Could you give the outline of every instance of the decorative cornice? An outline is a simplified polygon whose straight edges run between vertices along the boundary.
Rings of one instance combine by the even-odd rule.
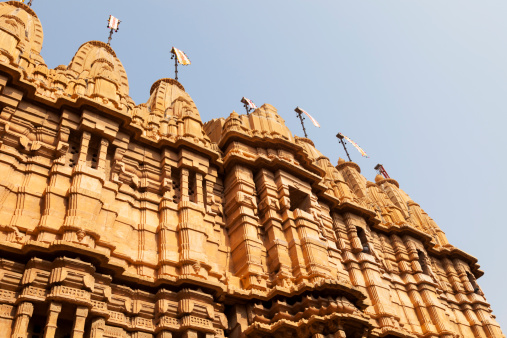
[[[307,143],[314,147],[315,147],[315,146],[312,140],[308,138],[306,138],[295,136],[295,139],[296,143],[300,142]]]
[[[384,183],[390,183],[396,185],[399,189],[399,183],[395,180],[390,178],[386,178],[386,179],[379,180],[377,183],[377,185],[381,186]]]
[[[346,167],[350,167],[355,169],[359,172],[357,173],[361,173],[361,171],[360,167],[356,163],[349,161],[350,162],[345,162],[337,165],[336,167],[339,171],[340,170]]]
[[[38,19],[38,17],[34,11],[28,6],[21,2],[17,1],[7,1],[6,4],[19,8],[23,9],[24,10],[32,16]]]
[[[175,85],[183,91],[185,91],[185,88],[177,81],[171,78],[163,78],[158,80],[152,85],[152,86],[150,90],[150,95],[152,94],[155,89],[159,86],[161,82],[165,82],[172,85]]]
[[[100,41],[99,41],[94,40],[83,43],[78,49],[78,50],[82,48],[84,46],[88,44],[90,44],[94,46],[99,47],[106,49],[109,53],[115,57],[116,57],[116,53],[114,51],[109,45],[105,43]]]

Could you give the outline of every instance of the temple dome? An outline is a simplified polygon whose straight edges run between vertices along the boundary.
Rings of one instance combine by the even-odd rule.
[[[2,54],[6,55],[12,61],[16,61],[20,53],[24,53],[28,55],[35,54],[34,58],[40,63],[42,59],[39,55],[42,48],[43,38],[43,33],[42,26],[35,12],[29,6],[17,1],[9,1],[0,3],[0,46],[2,49]]]
[[[122,64],[111,47],[104,42],[96,41],[89,41],[80,46],[78,50],[67,68],[68,73],[76,79],[85,80],[88,84],[88,95],[93,95],[94,92],[101,93],[101,95],[111,99],[118,99],[117,94],[123,97],[128,96],[129,92],[128,77]],[[90,81],[93,86],[98,88],[90,88]]]
[[[172,117],[181,118],[184,116],[189,115],[198,120],[202,123],[198,110],[194,102],[188,93],[186,93],[184,87],[176,80],[169,78],[164,78],[155,82],[150,89],[150,97],[147,102],[146,105],[151,113],[165,118]]]

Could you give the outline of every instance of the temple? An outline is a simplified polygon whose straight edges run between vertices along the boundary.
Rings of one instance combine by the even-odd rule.
[[[236,114],[203,123],[196,105],[180,83],[167,77],[153,83],[147,103],[136,104],[130,97],[127,74],[111,46],[99,41],[85,42],[69,63],[49,70],[40,54],[43,41],[42,25],[33,9],[19,1],[0,2],[0,336],[17,338],[116,337],[143,338],[279,337],[356,338],[376,337],[431,338],[505,338],[476,279],[483,274],[474,257],[449,244],[443,231],[401,188],[396,180],[377,176],[372,183],[365,178],[357,164],[340,159],[336,166],[316,149],[311,139],[294,136],[274,107],[266,103],[248,115]]]

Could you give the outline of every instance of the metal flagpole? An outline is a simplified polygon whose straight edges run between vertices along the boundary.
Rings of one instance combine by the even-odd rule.
[[[351,162],[351,159],[346,147],[345,142],[344,143],[343,138],[344,138],[339,132],[336,136],[339,140],[343,146],[343,147],[345,151],[349,161]]]
[[[248,107],[248,102],[247,104],[245,101],[244,106],[246,110],[246,113],[248,116],[251,109]]]
[[[172,53],[171,59],[175,59],[175,79],[177,82],[178,78],[178,61],[176,56],[175,53]]]
[[[32,3],[33,0],[28,0],[30,1],[26,4],[31,7]]]
[[[113,16],[111,14],[108,20],[108,24],[107,28],[110,28],[110,31],[108,39],[107,45],[110,45],[113,35],[113,33],[118,31],[119,27],[119,23],[122,22]]]
[[[304,123],[304,117],[302,116],[302,112],[299,108],[298,106],[295,110],[298,115],[299,119],[300,119],[303,130],[305,137],[306,138],[308,138]]]
[[[111,29],[110,32],[108,39],[108,40],[107,44],[110,45],[114,31],[114,29]]]
[[[381,174],[385,177],[383,178],[390,178],[387,172],[383,166],[382,164],[378,164],[373,168],[376,170]]]

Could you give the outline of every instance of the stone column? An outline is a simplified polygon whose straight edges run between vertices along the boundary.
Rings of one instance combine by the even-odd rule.
[[[131,338],[153,338],[153,334],[151,334],[143,332],[133,332],[131,336]]]
[[[32,303],[28,302],[23,302],[18,305],[17,310],[15,321],[14,332],[13,330],[12,338],[27,338],[27,333],[29,321],[33,313],[34,308]]]
[[[333,338],[346,338],[346,335],[345,331],[341,330],[341,329],[334,333],[334,334]]]
[[[200,205],[204,203],[203,183],[203,175],[200,173],[196,173],[195,176],[195,183],[196,185],[194,195],[195,193],[195,203],[200,204]]]
[[[282,284],[285,278],[292,277],[292,263],[288,248],[289,244],[284,232],[282,222],[283,221],[279,213],[280,209],[280,205],[278,200],[277,187],[274,178],[274,174],[265,169],[261,169],[255,177],[255,181],[258,195],[261,201],[259,204],[259,212],[262,216],[263,224],[269,242],[268,253],[269,260],[268,263],[269,271],[280,271],[275,276]]]
[[[194,330],[188,330],[183,333],[182,338],[198,338],[198,332]]]
[[[241,279],[243,288],[248,289],[257,288],[255,289],[266,290],[266,281],[267,277],[263,267],[262,257],[265,256],[265,249],[262,240],[259,236],[259,221],[257,215],[257,203],[255,195],[256,189],[252,172],[249,168],[239,165],[235,165],[227,174],[225,181],[227,188],[225,209],[225,213],[227,222],[226,226],[229,233],[232,263],[235,269],[235,275]]]
[[[86,131],[84,131],[82,135],[81,144],[81,146],[79,152],[78,163],[84,165],[86,164],[87,155],[89,143],[91,139],[91,133]]]
[[[347,231],[351,247],[351,252],[356,253],[362,252],[363,248],[361,241],[358,236],[357,232],[357,228],[356,222],[354,216],[354,214],[349,213],[345,213],[344,216],[345,223],[347,227]]]
[[[107,151],[109,144],[109,140],[105,139],[107,138],[102,138],[101,141],[101,143],[99,151],[99,155],[98,164],[97,168],[103,171],[104,171],[106,167],[106,163]]]
[[[79,306],[77,306],[75,317],[73,329],[72,338],[82,338],[84,334],[85,321],[89,311],[87,307]]]
[[[163,332],[159,332],[156,338],[172,338],[173,336],[171,332],[169,331],[161,331]]]
[[[97,317],[92,320],[90,338],[102,338],[104,333],[105,327],[105,319],[101,317]]]
[[[48,309],[47,316],[47,320],[44,332],[44,338],[54,338],[57,327],[57,320],[62,308],[62,304],[57,302],[51,302]]]
[[[188,187],[189,181],[189,170],[185,168],[182,168],[180,174],[180,190],[181,200],[184,201],[188,201],[189,199],[189,185]]]
[[[9,337],[11,336],[15,310],[14,306],[6,304],[0,304],[0,332],[2,332],[4,336]]]

